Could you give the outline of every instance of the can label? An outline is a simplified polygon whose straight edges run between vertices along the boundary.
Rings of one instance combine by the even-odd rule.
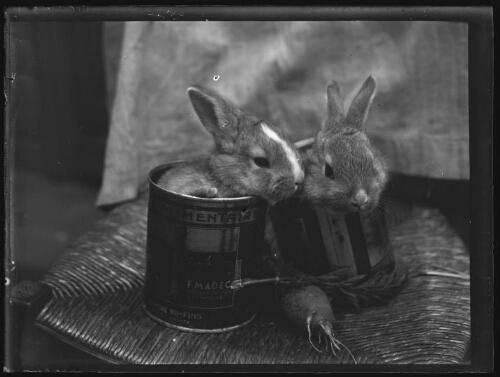
[[[339,267],[349,267],[353,276],[371,273],[379,269],[384,269],[394,262],[391,246],[388,237],[384,218],[373,216],[362,212],[358,213],[342,214],[329,211],[322,208],[305,205],[298,200],[290,199],[274,206],[270,212],[270,216],[272,220],[272,228],[284,260],[291,260],[300,267],[303,272],[316,276],[326,274]]]
[[[153,210],[158,212],[163,216],[170,219],[196,225],[211,224],[215,225],[236,224],[254,221],[257,219],[257,208],[249,208],[245,211],[237,212],[212,211],[198,210],[186,208],[181,208],[176,204],[159,201],[157,205],[154,206]]]
[[[188,197],[168,192],[156,186],[154,179],[159,173],[154,169],[151,174],[148,215],[147,259],[145,297],[145,308],[152,317],[171,326],[190,331],[207,332],[216,332],[227,331],[241,326],[253,318],[256,312],[256,303],[252,287],[236,290],[231,288],[231,282],[244,278],[255,277],[261,258],[264,233],[266,204],[263,200],[251,197],[226,200],[214,200]]]
[[[175,260],[172,266],[171,276],[181,275],[181,279],[177,279],[184,283],[183,287],[175,287],[178,292],[183,294],[178,298],[178,303],[195,308],[214,308],[233,307],[235,291],[230,288],[232,280],[240,278],[242,261],[238,257],[239,228],[224,228],[218,229],[187,227],[185,243],[186,251],[183,255],[174,255]],[[179,270],[183,272],[178,274]]]

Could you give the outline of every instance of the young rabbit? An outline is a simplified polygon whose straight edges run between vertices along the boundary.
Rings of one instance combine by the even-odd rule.
[[[378,205],[381,194],[386,184],[388,175],[386,166],[378,151],[372,146],[364,131],[364,126],[368,112],[376,91],[376,81],[371,75],[366,80],[353,100],[346,117],[344,113],[343,102],[338,84],[334,80],[327,86],[327,97],[328,109],[327,118],[311,147],[304,153],[306,173],[302,190],[296,194],[301,200],[313,205],[317,208],[340,213],[347,213],[357,211],[370,211]],[[327,339],[335,355],[339,343],[333,332],[334,319],[332,308],[342,306],[340,298],[347,304],[346,296],[353,300],[358,298],[351,292],[344,294],[335,284],[338,280],[327,281],[324,274],[322,282],[296,287],[285,285],[281,287],[281,301],[284,315],[289,321],[300,329],[307,330],[312,345],[311,338]],[[298,269],[303,269],[304,262],[294,261],[292,256],[292,261],[303,280],[312,277]],[[289,267],[281,262],[280,270],[292,275],[285,267]],[[273,248],[274,255],[279,255],[279,249]],[[290,249],[285,251],[290,258]]]
[[[294,145],[284,133],[270,122],[245,113],[213,91],[197,86],[189,87],[187,91],[194,108],[202,124],[213,136],[215,143],[215,149],[210,155],[188,162],[182,163],[168,171],[157,181],[161,187],[178,193],[201,197],[212,198],[219,197],[226,198],[253,195],[261,197],[273,204],[295,193],[304,180],[304,172],[300,154]]]
[[[327,119],[317,136],[311,148],[306,152],[307,160],[305,164],[306,173],[303,186],[300,196],[315,205],[337,212],[346,213],[356,211],[367,211],[376,207],[387,180],[386,166],[379,152],[373,147],[364,131],[364,126],[368,112],[376,91],[376,82],[374,77],[370,76],[366,80],[353,100],[346,117],[344,116],[343,103],[339,87],[334,80],[327,87],[328,114]]]

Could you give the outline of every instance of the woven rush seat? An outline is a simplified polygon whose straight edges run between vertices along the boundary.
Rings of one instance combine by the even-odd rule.
[[[216,334],[203,334],[184,332],[164,326],[150,318],[142,308],[146,252],[147,195],[142,195],[138,200],[121,205],[112,211],[92,229],[74,242],[43,277],[40,282],[52,290],[51,298],[37,315],[36,324],[52,334],[72,345],[113,363],[160,364],[323,364],[348,363],[439,364],[462,363],[467,353],[470,337],[469,256],[461,240],[437,209],[414,206],[402,217],[393,205],[388,210],[389,230],[396,260],[408,266],[409,280],[397,296],[385,305],[364,308],[360,313],[349,313],[339,316],[334,324],[336,336],[351,353],[342,348],[336,357],[330,353],[320,353],[309,344],[307,335],[297,331],[284,320],[269,284],[262,291],[268,293],[268,297],[260,302],[257,316],[251,323],[231,332]]]

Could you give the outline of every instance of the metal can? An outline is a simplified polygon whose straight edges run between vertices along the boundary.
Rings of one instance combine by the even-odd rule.
[[[230,286],[235,281],[247,278],[255,278],[262,258],[267,204],[263,199],[251,196],[236,198],[216,198],[212,199],[200,198],[174,193],[162,188],[156,184],[157,180],[178,161],[152,169],[149,178],[149,194],[147,234],[145,299],[144,308],[152,318],[166,325],[182,330],[194,332],[223,332],[236,329],[251,321],[256,315],[257,308],[253,286],[236,290]]]
[[[293,261],[303,272],[316,276],[326,274],[338,267],[350,267],[352,276],[373,273],[379,270],[391,270],[395,262],[384,218],[366,213],[339,214],[317,207],[310,206],[294,198],[279,203],[272,207],[269,212],[273,231],[283,259],[287,261]]]

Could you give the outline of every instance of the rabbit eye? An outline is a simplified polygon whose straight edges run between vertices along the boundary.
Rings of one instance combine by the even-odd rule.
[[[263,157],[257,157],[253,159],[255,163],[258,167],[264,168],[268,168],[270,167],[270,163],[269,163],[268,159],[267,159]]]
[[[325,176],[330,179],[334,179],[334,175],[332,167],[328,164],[325,164],[324,171]]]

